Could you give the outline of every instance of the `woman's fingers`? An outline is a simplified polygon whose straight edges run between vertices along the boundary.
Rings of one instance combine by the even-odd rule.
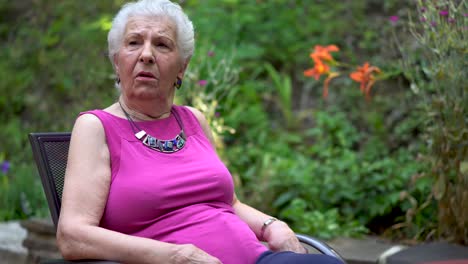
[[[179,245],[177,250],[172,259],[171,263],[176,264],[223,264],[220,260],[210,255],[204,251],[195,246],[191,244],[184,245]]]

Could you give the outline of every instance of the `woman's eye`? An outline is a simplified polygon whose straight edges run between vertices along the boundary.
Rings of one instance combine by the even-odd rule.
[[[128,39],[127,41],[127,45],[132,46],[139,45],[141,41],[137,39]]]

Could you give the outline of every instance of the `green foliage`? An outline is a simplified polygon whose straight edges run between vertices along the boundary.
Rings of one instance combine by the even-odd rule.
[[[354,1],[349,2],[311,1],[302,0],[298,1],[283,0],[273,1],[258,1],[254,3],[246,0],[232,1],[204,0],[202,5],[199,0],[190,0],[185,3],[186,8],[198,27],[198,38],[205,40],[210,38],[215,45],[224,49],[236,44],[238,56],[243,59],[243,67],[249,68],[255,68],[258,61],[268,61],[275,67],[289,73],[293,76],[298,66],[307,62],[308,50],[316,44],[336,43],[343,47],[352,48],[351,40],[357,40],[360,48],[376,51],[380,49],[377,31],[367,23],[360,23],[364,20],[371,22],[374,18],[368,16],[370,9],[382,10],[390,10],[398,1]],[[219,25],[223,25],[223,30],[219,30]]]
[[[401,48],[404,54],[403,65],[407,77],[410,81],[414,92],[421,98],[420,105],[425,127],[425,138],[430,151],[427,159],[431,162],[432,170],[425,175],[433,181],[433,191],[428,199],[436,198],[438,206],[438,219],[437,236],[452,240],[459,243],[468,244],[468,214],[466,209],[468,205],[468,144],[468,90],[466,85],[468,61],[467,53],[468,47],[466,40],[466,18],[468,3],[464,1],[419,1],[419,8],[420,12],[415,14],[410,21],[409,28],[418,43],[416,51],[409,44]],[[410,56],[416,52],[419,56]]]
[[[2,125],[0,137],[5,139],[0,142],[0,151],[4,153],[4,158],[12,164],[8,177],[2,179],[0,198],[5,204],[0,207],[2,211],[0,219],[24,218],[40,212],[45,206],[45,201],[32,157],[27,136],[28,132],[49,131],[70,131],[74,120],[79,112],[91,108],[106,107],[116,96],[112,83],[110,65],[105,55],[106,23],[111,16],[101,13],[116,7],[112,1],[83,3],[70,1],[59,2],[46,0],[10,2],[0,3],[0,35],[3,40],[0,45],[0,94],[0,121]],[[23,209],[26,199],[31,206],[27,214]],[[38,9],[41,12],[31,12]]]
[[[31,217],[44,217],[48,212],[47,206],[40,182],[35,180],[35,170],[36,168],[31,165],[23,164],[16,165],[14,163],[10,169],[16,173],[14,174],[0,172],[0,194],[1,192],[0,201],[0,219],[4,220],[8,220]]]
[[[357,222],[353,220],[348,222],[339,222],[340,216],[337,209],[335,207],[324,212],[321,210],[307,210],[307,204],[304,200],[298,199],[294,199],[286,209],[282,211],[281,216],[292,221],[293,223],[297,223],[295,226],[295,232],[312,234],[323,239],[330,239],[339,236],[354,236],[365,233],[369,231]]]

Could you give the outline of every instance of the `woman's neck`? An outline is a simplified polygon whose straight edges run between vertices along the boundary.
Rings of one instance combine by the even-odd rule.
[[[160,119],[169,117],[171,110],[171,106],[154,105],[154,102],[144,103],[137,103],[133,104],[129,103],[121,96],[119,99],[121,106],[134,120],[145,121]]]

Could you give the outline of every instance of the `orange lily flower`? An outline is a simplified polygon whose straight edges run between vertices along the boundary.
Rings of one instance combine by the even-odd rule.
[[[362,66],[358,66],[357,70],[354,72],[350,73],[350,78],[355,81],[360,83],[360,90],[365,94],[367,99],[371,98],[370,97],[370,92],[371,88],[375,82],[375,77],[372,73],[380,73],[381,71],[378,67],[372,66],[367,62]]]
[[[320,75],[328,75],[324,82],[323,96],[325,99],[328,95],[328,90],[329,84],[331,80],[339,75],[339,73],[330,71],[330,66],[324,62],[332,62],[333,58],[329,52],[336,52],[340,49],[335,45],[330,45],[326,46],[316,45],[313,52],[310,55],[314,62],[314,68],[309,69],[303,72],[306,77],[312,77],[319,81]]]
[[[330,52],[339,52],[339,48],[335,45],[326,45],[328,46],[315,45],[314,49],[309,55],[314,62],[314,67],[304,71],[304,76],[308,77],[312,77],[316,80],[319,80],[322,75],[326,75],[326,79],[324,80],[323,91],[323,97],[327,99],[329,85],[331,80],[339,76],[340,72],[332,72],[331,67],[348,67],[348,66],[339,62],[335,61]],[[358,66],[356,71],[350,73],[350,78],[355,81],[360,83],[360,90],[366,97],[366,99],[370,99],[370,92],[372,87],[377,80],[375,74],[381,73],[381,70],[377,66],[372,66],[366,61],[362,66]]]
[[[315,61],[314,59],[314,67],[304,71],[304,76],[308,77],[312,77],[316,79],[314,80],[319,80],[320,76],[324,74],[328,74],[330,71],[330,67],[326,64],[324,63],[320,60],[316,59]]]
[[[331,52],[335,52],[339,51],[339,48],[335,45],[331,45],[325,46],[317,45],[314,47],[314,51],[310,54],[310,56],[314,61],[317,60],[333,61],[333,58],[330,53]]]

